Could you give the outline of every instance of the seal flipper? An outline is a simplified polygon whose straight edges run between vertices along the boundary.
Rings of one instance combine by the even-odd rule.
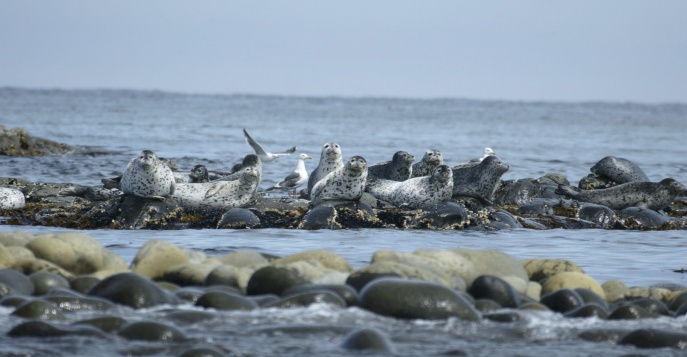
[[[206,192],[204,197],[207,198],[211,197],[219,193],[219,191],[228,183],[224,182],[220,182],[211,186]]]

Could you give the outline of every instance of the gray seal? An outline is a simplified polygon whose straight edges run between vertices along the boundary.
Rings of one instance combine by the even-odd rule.
[[[427,176],[412,178],[401,182],[397,181],[379,179],[369,182],[365,190],[378,199],[388,202],[395,206],[400,207],[402,206],[414,209],[429,205],[433,205],[450,200],[453,194],[453,175],[451,169],[445,165],[439,165],[435,169],[431,176]]]
[[[599,204],[616,210],[620,210],[630,207],[635,207],[646,208],[658,211],[670,205],[681,192],[685,190],[684,185],[671,178],[667,178],[657,183],[653,182],[630,182],[604,189],[588,190],[580,190],[567,185],[559,185],[556,194],[562,195],[579,201]]]
[[[391,161],[380,163],[373,165],[368,168],[368,179],[382,179],[398,181],[403,181],[409,179],[412,174],[412,164],[414,160],[414,156],[404,151],[398,151],[393,156]]]
[[[176,189],[171,198],[183,208],[188,209],[220,209],[224,210],[236,207],[244,207],[253,201],[256,192],[259,185],[259,173],[256,167],[246,167],[240,171],[240,175],[239,179],[230,181],[219,181],[203,183],[178,183]]]
[[[345,166],[330,173],[317,183],[313,188],[310,194],[312,204],[317,205],[329,201],[343,200],[344,201],[355,201],[360,200],[365,190],[368,173],[368,167],[365,159],[359,156],[355,156],[348,160]]]
[[[497,157],[490,155],[478,164],[474,165],[465,165],[455,166],[452,168],[453,174],[453,197],[458,198],[464,196],[478,199],[484,203],[491,205],[494,194],[504,173],[508,171],[509,166]]]
[[[25,207],[25,197],[22,191],[13,188],[5,187],[0,187],[0,210],[11,209],[17,209]]]
[[[90,201],[103,201],[118,197],[122,195],[122,191],[116,188],[107,188],[95,186],[88,186],[74,185],[76,186],[69,187],[62,190],[57,194],[60,196],[72,196],[81,197],[86,199]]]
[[[411,177],[419,177],[432,175],[436,167],[443,164],[443,157],[439,150],[433,149],[428,149],[425,153],[421,161],[412,165]]]
[[[633,182],[648,182],[650,181],[646,174],[642,171],[640,167],[633,162],[629,160],[612,156],[607,156],[602,159],[593,166],[590,170],[593,174],[607,178],[618,184]]]
[[[175,186],[175,180],[174,175],[170,167],[158,158],[154,152],[149,150],[143,150],[137,157],[131,160],[122,176],[120,183],[120,188],[123,193],[145,198],[152,198],[161,199],[170,195],[174,192]]]
[[[319,163],[309,176],[307,190],[308,196],[315,184],[331,172],[344,167],[341,147],[335,142],[324,143],[322,150]]]

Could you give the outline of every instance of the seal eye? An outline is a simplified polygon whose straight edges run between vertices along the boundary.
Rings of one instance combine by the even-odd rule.
[[[324,147],[325,148],[329,148],[329,144],[325,144]]]

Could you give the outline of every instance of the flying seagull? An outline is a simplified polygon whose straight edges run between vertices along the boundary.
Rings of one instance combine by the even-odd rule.
[[[304,184],[308,181],[308,174],[305,167],[304,159],[312,159],[312,157],[303,153],[300,153],[296,169],[290,174],[281,182],[278,183],[265,191],[269,191],[277,189],[284,190],[293,190],[293,195],[296,196],[296,189]]]
[[[283,152],[279,153],[273,153],[267,152],[263,149],[261,145],[254,140],[252,138],[244,128],[243,131],[247,143],[252,147],[255,152],[264,163],[270,162],[281,156],[287,155],[291,154],[296,151],[297,147],[293,147]]]

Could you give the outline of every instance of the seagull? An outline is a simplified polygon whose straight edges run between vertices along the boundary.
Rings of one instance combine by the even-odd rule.
[[[266,191],[269,191],[277,189],[284,190],[289,190],[293,189],[293,196],[295,197],[297,188],[304,184],[308,181],[308,174],[305,167],[305,159],[312,159],[312,157],[306,154],[300,153],[296,169],[283,180],[272,187],[267,189]]]
[[[281,156],[287,155],[291,154],[296,151],[297,147],[293,147],[281,153],[273,153],[267,152],[263,149],[261,145],[254,140],[252,138],[244,128],[243,131],[247,143],[249,144],[264,163],[270,162]]]
[[[483,157],[472,159],[471,158],[470,163],[479,163],[489,156],[497,155],[496,154],[491,148],[487,147],[484,149],[484,153]]]

